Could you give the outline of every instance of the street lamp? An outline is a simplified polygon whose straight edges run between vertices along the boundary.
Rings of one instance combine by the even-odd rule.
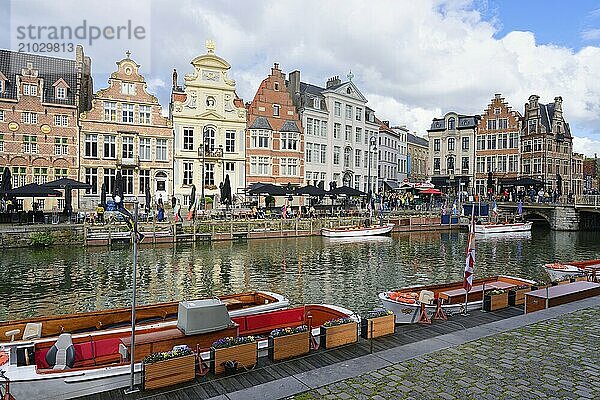
[[[368,153],[368,187],[367,198],[370,205],[371,201],[372,195],[371,174],[371,153],[372,149],[376,151],[376,138],[375,136],[371,136],[369,140]]]
[[[201,187],[201,210],[205,210],[205,159],[207,148],[208,150],[207,137],[208,127],[203,127],[202,138],[202,164]]]

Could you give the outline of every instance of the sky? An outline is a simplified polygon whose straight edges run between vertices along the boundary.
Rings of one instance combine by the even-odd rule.
[[[246,101],[251,101],[260,83],[269,73],[274,62],[278,63],[285,74],[299,69],[302,81],[323,86],[328,78],[338,75],[344,80],[351,70],[354,81],[381,120],[388,120],[395,125],[403,125],[424,137],[432,119],[451,111],[467,114],[482,113],[496,93],[500,93],[513,108],[521,112],[529,96],[537,93],[542,103],[550,103],[557,96],[562,96],[564,114],[574,136],[574,150],[590,156],[600,152],[600,1],[523,0],[302,0],[211,0],[169,0],[91,1],[10,0],[0,3],[0,21],[11,21],[0,26],[0,47],[31,52],[35,44],[46,42],[65,44],[83,42],[86,55],[91,56],[95,90],[106,87],[109,74],[116,69],[115,62],[123,58],[127,49],[140,65],[150,90],[167,109],[173,68],[177,69],[180,77],[193,71],[189,61],[206,52],[205,41],[211,38],[216,44],[216,53],[231,64],[230,78],[236,79],[238,95]],[[48,39],[48,29],[37,35],[38,27],[80,27],[84,22],[87,34],[81,38]],[[114,37],[116,26],[129,26],[118,39]],[[60,51],[45,54],[72,58],[74,54]],[[109,33],[96,39],[92,37],[99,31]]]

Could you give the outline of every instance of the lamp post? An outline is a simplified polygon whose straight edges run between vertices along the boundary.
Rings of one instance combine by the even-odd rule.
[[[370,205],[371,203],[372,194],[371,175],[371,152],[372,148],[376,150],[375,144],[376,146],[376,138],[375,136],[371,136],[369,140],[368,153],[368,185],[367,198]]]
[[[204,212],[205,206],[205,155],[207,148],[206,139],[207,127],[203,127],[202,138],[202,163],[201,186],[201,210],[203,210]]]

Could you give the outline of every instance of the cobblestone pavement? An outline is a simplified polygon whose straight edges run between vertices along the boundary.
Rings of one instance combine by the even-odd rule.
[[[522,399],[600,399],[600,307],[592,307],[507,332],[487,337],[451,348],[432,353],[350,379],[331,384],[293,397],[294,400],[327,399]]]

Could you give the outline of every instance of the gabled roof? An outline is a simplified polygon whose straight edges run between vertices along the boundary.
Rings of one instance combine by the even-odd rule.
[[[309,94],[322,96],[321,92],[325,90],[324,88],[318,86],[303,82],[301,82],[300,85],[300,93],[307,93]]]
[[[410,133],[407,133],[407,142],[426,147],[428,147],[428,140],[426,139]]]
[[[294,121],[288,120],[286,120],[282,126],[280,130],[282,132],[295,132],[300,133],[300,130]]]
[[[249,129],[258,129],[273,130],[267,118],[266,117],[258,116],[249,127]]]
[[[75,60],[66,59],[25,53],[16,52],[0,49],[0,70],[5,76],[7,81],[5,90],[0,94],[0,98],[17,99],[16,76],[22,74],[22,70],[27,67],[27,63],[31,63],[33,68],[38,71],[38,77],[44,80],[44,89],[42,95],[42,101],[48,103],[72,105],[76,105],[75,96],[75,89],[68,90],[66,99],[59,99],[55,98],[55,92],[51,86],[61,78],[65,81],[70,88],[77,88],[77,65]]]

